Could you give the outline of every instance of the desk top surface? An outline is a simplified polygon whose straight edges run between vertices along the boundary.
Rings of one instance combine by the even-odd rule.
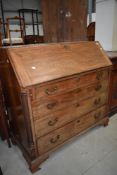
[[[21,87],[25,87],[37,84],[43,83],[57,79],[69,76],[88,71],[93,70],[104,67],[110,66],[112,64],[111,63],[107,56],[98,42],[77,42],[75,43],[69,43],[47,44],[42,44],[34,46],[25,47],[9,48],[7,50],[8,56]]]

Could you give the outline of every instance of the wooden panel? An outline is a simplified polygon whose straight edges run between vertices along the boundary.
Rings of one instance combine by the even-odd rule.
[[[110,95],[109,93],[110,98],[109,99],[110,109],[109,114],[110,112],[110,116],[116,113],[117,111],[117,51],[109,51],[111,52],[107,52],[107,53],[109,57],[112,62],[113,65],[111,74],[110,85]]]
[[[52,115],[50,115],[40,119],[41,120],[35,121],[35,132],[37,137],[40,137],[56,129],[61,127],[69,122],[70,122],[76,119],[77,117],[77,119],[82,116],[79,116],[79,113],[72,111],[72,113],[69,113],[69,109],[67,113],[67,110],[65,114],[64,110],[62,111],[61,111],[60,111]],[[103,107],[102,108],[102,115],[103,117],[106,111],[106,106],[105,106]]]
[[[44,41],[47,42],[54,42],[63,41],[63,37],[64,38],[62,30],[63,30],[62,21],[62,14],[61,16],[60,12],[62,5],[63,2],[60,0],[51,0],[53,1],[47,0],[41,0],[42,13],[44,30]]]
[[[67,77],[72,75],[89,71],[111,65],[111,63],[108,58],[99,44],[100,43],[92,42],[80,42],[78,43],[54,44],[43,45],[24,47],[10,48],[8,49],[9,57],[11,63],[15,70],[16,75],[18,79],[20,85],[24,87],[42,83],[53,80],[63,77]]]
[[[117,71],[112,71],[111,78],[111,83],[110,81],[111,85],[110,83],[111,87],[111,91],[110,104],[110,108],[112,109],[116,107],[117,107]]]
[[[102,70],[94,72],[87,74],[81,75],[77,75],[74,77],[73,77],[70,79],[58,82],[57,80],[57,82],[55,81],[49,84],[42,86],[36,86],[34,91],[33,94],[33,99],[31,100],[37,100],[39,97],[39,99],[42,98],[42,97],[47,99],[48,98],[50,99],[52,96],[62,94],[78,88],[80,88],[87,85],[91,84],[95,82],[96,83],[100,83],[98,84],[102,83],[99,81],[104,80],[108,80],[109,74],[108,70],[103,70],[101,71]],[[90,82],[89,80],[90,78]]]
[[[87,113],[88,112],[95,109],[100,106],[105,104],[107,101],[107,95],[108,94],[104,93],[96,97],[91,98],[81,101],[79,101],[79,99],[72,101],[71,100],[71,104],[70,102],[68,106],[68,104],[63,107],[65,108],[62,108],[62,115],[68,114],[69,112],[72,116],[75,115],[80,116]],[[55,115],[57,114],[53,113],[58,109],[60,110],[60,107],[56,107],[56,109],[48,109],[44,108],[43,110],[40,108],[36,107],[35,110],[33,108],[33,115],[34,119],[38,119],[50,114]],[[75,114],[72,114],[73,113]]]
[[[10,124],[11,129],[14,136],[19,142],[27,151],[30,155],[29,144],[29,140],[32,138],[28,138],[28,134],[27,130],[28,130],[26,121],[27,113],[25,116],[25,110],[29,110],[27,109],[26,109],[22,101],[21,100],[22,97],[20,96],[21,94],[21,90],[15,75],[13,69],[11,65],[8,61],[8,56],[6,53],[6,49],[4,48],[0,50],[0,70],[2,82],[5,98],[6,105],[8,113]],[[27,95],[23,94],[25,97],[26,99],[26,96]],[[30,118],[29,119],[30,121]]]
[[[78,134],[89,127],[93,126],[93,125],[104,117],[103,109],[98,109],[98,110],[81,117],[81,118],[74,121],[57,130],[56,130],[45,136],[40,138],[37,142],[38,144],[38,150],[40,155],[56,147],[60,144],[72,137],[73,135]]]
[[[24,43],[26,44],[30,44],[43,43],[44,41],[44,37],[43,36],[33,35],[28,35],[24,36]]]
[[[87,0],[63,0],[65,1],[59,0],[41,0],[42,8],[43,20],[44,30],[44,34],[45,42],[54,42],[67,41],[71,41],[86,40],[86,36],[87,20]]]
[[[63,11],[63,21],[62,25],[63,27],[63,31],[64,41],[83,41],[87,40],[87,11],[88,1],[86,0],[64,0],[63,3],[64,8]]]

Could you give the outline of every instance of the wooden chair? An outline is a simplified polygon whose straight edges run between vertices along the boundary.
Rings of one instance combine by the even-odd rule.
[[[95,39],[95,22],[92,22],[88,25],[87,30],[87,35],[88,41],[94,41]]]
[[[23,18],[18,17],[16,16],[17,17],[7,18],[6,19],[6,32],[7,38],[3,39],[3,45],[17,45],[24,44],[24,25],[25,27]],[[11,21],[18,21],[19,23],[19,29],[11,29],[11,28],[10,24],[11,26]],[[16,38],[12,37],[11,33],[12,33],[16,32],[14,33],[19,32],[20,33],[20,37],[14,37]]]

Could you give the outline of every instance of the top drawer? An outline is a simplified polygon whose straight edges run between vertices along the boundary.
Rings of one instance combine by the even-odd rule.
[[[34,98],[34,99],[43,98],[41,97],[46,98],[47,98],[53,95],[57,95],[68,92],[79,87],[80,87],[93,83],[97,81],[102,81],[100,80],[108,79],[108,74],[109,76],[108,71],[110,70],[106,69],[108,70],[103,70],[89,73],[82,75],[77,75],[67,80],[61,81],[57,81],[59,82],[53,81],[52,83],[42,86],[38,87],[40,86],[35,87]]]

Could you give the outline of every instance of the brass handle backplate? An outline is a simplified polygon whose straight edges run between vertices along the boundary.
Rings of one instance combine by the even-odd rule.
[[[101,100],[101,98],[97,98],[99,99],[95,99],[94,104],[96,105],[100,104]]]
[[[46,89],[45,92],[47,95],[51,95],[57,91],[59,89],[56,87],[51,88],[53,89]]]
[[[52,138],[50,139],[50,143],[54,144],[60,139],[60,135],[57,135],[56,138]]]
[[[99,83],[95,88],[96,91],[99,91],[102,87],[101,83],[100,85]]]
[[[58,122],[58,118],[53,119],[55,120],[50,120],[48,123],[49,126],[53,126]]]
[[[49,109],[53,109],[57,104],[57,102],[52,102],[54,103],[47,104],[47,108]]]

